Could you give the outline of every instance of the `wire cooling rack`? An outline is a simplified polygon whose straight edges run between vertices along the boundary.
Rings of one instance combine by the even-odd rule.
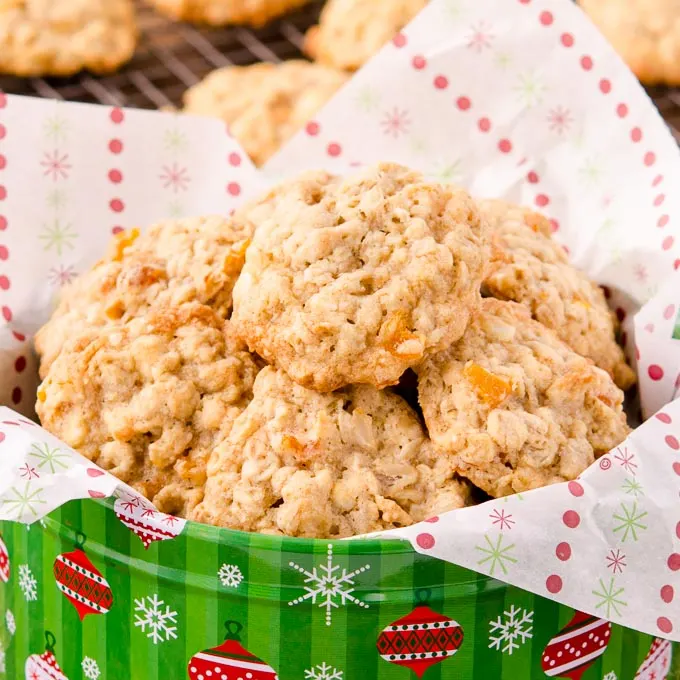
[[[124,69],[110,76],[96,77],[85,74],[69,79],[23,79],[0,76],[0,90],[10,93],[142,108],[180,106],[183,92],[217,67],[233,64],[244,65],[259,61],[279,61],[302,56],[301,47],[305,30],[316,21],[323,2],[317,0],[301,11],[258,30],[237,27],[212,29],[172,22],[156,13],[141,2],[137,4],[141,36],[135,57]],[[676,139],[680,142],[680,89],[653,88],[650,93],[671,128]]]

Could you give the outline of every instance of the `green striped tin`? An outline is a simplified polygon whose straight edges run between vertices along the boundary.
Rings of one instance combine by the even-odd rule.
[[[475,572],[417,554],[407,543],[383,540],[328,541],[292,539],[242,533],[190,523],[153,535],[139,531],[116,512],[112,500],[72,501],[32,526],[0,522],[0,592],[3,614],[0,625],[5,677],[14,680],[129,680],[298,680],[403,680],[410,679],[531,680],[553,677],[587,680],[680,679],[680,658],[671,661],[671,644],[575,611]]]

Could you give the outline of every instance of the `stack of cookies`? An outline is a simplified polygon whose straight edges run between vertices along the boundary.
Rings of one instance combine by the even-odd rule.
[[[228,219],[213,217],[158,224],[142,235],[135,231],[117,237],[105,257],[66,289],[55,314],[36,336],[42,379],[36,408],[44,426],[83,455],[138,489],[162,510],[203,522],[248,531],[311,537],[343,537],[409,525],[450,509],[574,478],[628,435],[622,393],[635,379],[615,338],[616,324],[600,288],[569,263],[561,247],[552,240],[548,220],[534,212],[498,201],[475,201],[459,187],[432,182],[401,165],[379,164],[346,178],[315,171],[281,184]]]

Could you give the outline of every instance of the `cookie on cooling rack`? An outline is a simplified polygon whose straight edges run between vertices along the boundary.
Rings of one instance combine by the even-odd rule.
[[[175,305],[194,300],[210,306],[222,317],[227,317],[231,309],[233,287],[242,267],[250,235],[247,219],[242,219],[237,227],[235,222],[216,216],[163,222],[154,225],[141,236],[137,230],[115,236],[107,255],[91,269],[63,289],[59,304],[51,319],[36,333],[35,346],[41,360],[41,376],[45,374],[69,337],[93,327],[123,323],[147,311],[151,306],[159,304]]]
[[[462,339],[447,350],[428,359],[418,367],[420,401],[430,436],[441,453],[441,461],[492,496],[498,497],[576,478],[598,457],[620,444],[629,432],[622,406],[623,394],[606,373],[573,351],[551,330],[531,319],[529,311],[519,304],[489,299],[484,300]]]
[[[614,315],[607,305],[602,289],[579,270],[570,264],[563,248],[552,239],[550,223],[545,217],[528,209],[498,200],[489,200],[478,203],[490,227],[491,257],[483,287],[484,294],[500,299],[518,302],[530,309],[533,318],[555,331],[559,337],[577,353],[592,360],[597,365],[609,373],[619,387],[627,390],[635,381],[635,374],[626,362],[624,354],[615,337],[617,323]]]
[[[20,76],[70,76],[84,69],[99,74],[113,72],[131,58],[134,52],[137,40],[135,13],[132,0],[4,0],[0,5],[0,72]]]
[[[260,63],[243,67],[226,67],[213,72],[202,81],[188,90],[184,96],[184,110],[188,113],[220,117],[229,124],[231,132],[257,165],[261,165],[285,142],[304,126],[346,81],[347,77],[344,73],[331,68],[301,60],[290,60],[280,64]]]
[[[338,68],[352,71],[358,69],[425,7],[429,0],[328,0],[320,16],[319,24],[310,28],[306,35],[304,49],[307,54],[316,61]]]
[[[294,383],[282,372],[269,367],[262,370],[255,382],[253,399],[235,423],[228,437],[215,450],[210,459],[204,500],[192,515],[195,520],[242,530],[320,538],[343,537],[406,526],[446,510],[462,507],[470,502],[470,485],[448,471],[441,475],[434,469],[435,453],[414,411],[390,389],[381,391],[369,386],[352,386],[331,394],[313,392]]]
[[[382,163],[345,179],[322,172],[308,173],[271,194],[274,205],[257,227],[241,275],[235,286],[232,322],[252,350],[289,374],[297,383],[321,391],[330,391],[355,382],[380,387],[396,384],[405,370],[460,338],[480,299],[480,290],[486,253],[483,222],[474,202],[464,190],[425,180],[421,174],[395,164]]]
[[[259,27],[270,21],[307,4],[311,0],[146,0],[155,8],[173,19],[217,26],[233,24]]]
[[[646,84],[664,83],[676,86],[680,85],[680,6],[676,0],[579,0],[580,4],[638,77]]]
[[[202,498],[207,457],[226,435],[235,419],[249,402],[258,366],[227,322],[206,306],[194,302],[155,310],[122,324],[90,329],[69,341],[53,363],[39,389],[36,409],[43,427],[88,458],[134,487],[164,512],[185,516]]]

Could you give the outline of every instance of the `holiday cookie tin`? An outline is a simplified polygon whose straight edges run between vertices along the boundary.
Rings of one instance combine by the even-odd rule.
[[[574,610],[480,574],[414,552],[407,542],[388,540],[332,541],[291,539],[242,533],[189,523],[159,513],[136,498],[72,501],[31,526],[1,522],[0,583],[3,617],[0,625],[5,677],[14,680],[123,680],[235,680],[298,680],[468,679],[473,680],[560,678],[575,680],[680,679],[680,668],[671,643]]]

